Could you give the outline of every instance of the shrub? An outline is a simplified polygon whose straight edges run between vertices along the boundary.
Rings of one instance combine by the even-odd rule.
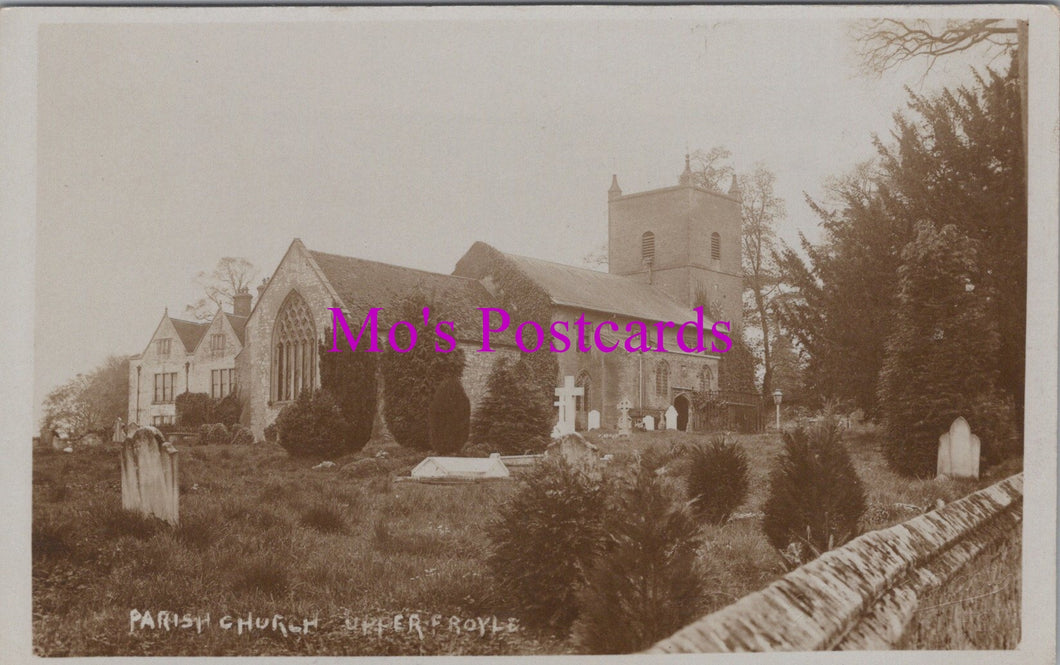
[[[264,438],[267,443],[274,444],[278,443],[278,436],[277,427],[275,423],[271,423],[264,428]]]
[[[607,536],[604,525],[610,487],[596,466],[570,464],[561,458],[543,460],[525,476],[515,492],[499,509],[498,518],[487,526],[487,531],[492,547],[488,560],[489,566],[504,587],[523,620],[530,626],[567,630],[578,614],[576,594],[586,583],[586,573],[592,560],[602,551]]]
[[[320,390],[311,392],[307,390],[302,392],[295,401],[284,408],[277,417],[276,422],[280,445],[292,456],[305,456],[321,458],[340,455],[343,451],[347,425],[335,400],[328,392]]]
[[[255,439],[252,430],[245,426],[236,424],[232,427],[230,440],[229,443],[236,445],[250,445],[254,443]]]
[[[450,377],[462,376],[465,360],[463,352],[459,347],[448,353],[436,352],[430,340],[421,340],[408,351],[401,353],[392,350],[385,353],[382,360],[382,372],[384,380],[384,414],[387,427],[397,443],[407,447],[426,450],[430,444],[428,416],[430,404],[439,383]],[[417,293],[405,298],[397,307],[397,320],[415,322],[423,320],[425,310],[429,309],[432,316],[426,327],[433,331],[445,315],[424,295]],[[410,343],[408,328],[400,325],[395,331],[395,342],[399,348],[407,348]]]
[[[743,503],[746,498],[749,487],[747,455],[738,444],[728,442],[724,435],[712,436],[709,444],[692,448],[687,475],[688,495],[697,514],[712,524],[724,524],[735,509]]]
[[[866,509],[865,492],[841,439],[838,423],[829,415],[810,428],[800,427],[783,433],[784,447],[770,480],[770,493],[764,508],[763,530],[771,545],[778,550],[789,550],[788,561],[794,564],[801,564],[827,550],[841,545],[857,535],[859,519]]]
[[[242,410],[242,403],[236,392],[232,392],[214,403],[211,421],[230,426],[238,424]]]
[[[175,397],[176,423],[183,429],[197,428],[206,423],[212,422],[213,399],[206,393],[192,393],[187,391]]]
[[[207,445],[209,442],[211,426],[210,424],[201,424],[198,429],[198,441],[199,445]]]
[[[578,595],[579,616],[573,628],[574,640],[582,651],[597,654],[637,653],[673,633],[699,616],[702,587],[696,564],[699,545],[698,526],[684,505],[675,501],[672,491],[649,466],[639,466],[631,485],[621,492],[608,512],[607,529],[611,542],[606,551],[596,557],[588,576],[588,582]]]
[[[553,418],[549,402],[543,401],[540,386],[533,379],[534,371],[525,355],[515,361],[502,357],[496,361],[487,380],[486,394],[476,412],[472,424],[471,436],[474,443],[487,445],[494,451],[509,454],[519,454],[529,451],[542,451],[548,444]]]
[[[377,410],[378,389],[377,384],[378,359],[376,354],[362,351],[345,350],[338,352],[330,352],[327,341],[333,335],[329,332],[320,346],[319,357],[321,388],[327,391],[335,398],[347,426],[344,432],[344,449],[349,452],[360,451],[370,439]]]
[[[211,445],[223,445],[228,443],[229,439],[229,432],[227,427],[221,423],[214,423],[209,426],[206,442]]]
[[[433,451],[450,453],[459,451],[467,441],[470,428],[470,402],[458,377],[452,376],[442,381],[437,387],[429,409],[429,425],[430,447]]]

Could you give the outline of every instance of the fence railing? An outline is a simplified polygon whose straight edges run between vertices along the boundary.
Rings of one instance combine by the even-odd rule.
[[[1021,526],[1023,474],[1018,474],[938,509],[892,527],[868,533],[791,572],[769,586],[691,624],[653,646],[647,653],[682,653],[760,651],[802,651],[842,649],[886,649],[898,644],[914,616],[921,596],[941,586],[989,546],[1010,536]]]

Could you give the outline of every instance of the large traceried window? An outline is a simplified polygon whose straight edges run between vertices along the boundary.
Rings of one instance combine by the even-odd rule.
[[[308,306],[302,297],[293,290],[288,296],[278,312],[273,334],[271,397],[273,401],[287,401],[296,399],[303,389],[314,389],[317,369],[317,347],[315,326]]]

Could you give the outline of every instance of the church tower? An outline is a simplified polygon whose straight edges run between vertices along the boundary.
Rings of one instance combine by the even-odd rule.
[[[719,320],[731,321],[733,330],[742,322],[741,229],[741,195],[734,175],[729,192],[712,191],[696,184],[686,154],[685,167],[676,186],[646,191],[623,194],[614,175],[608,194],[609,250],[608,263],[610,273],[629,277],[653,284],[690,309],[703,301],[711,304]]]

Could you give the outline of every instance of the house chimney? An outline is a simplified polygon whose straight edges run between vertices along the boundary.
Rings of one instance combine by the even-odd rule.
[[[252,296],[246,287],[241,287],[233,297],[233,315],[241,317],[248,317],[251,311]]]

